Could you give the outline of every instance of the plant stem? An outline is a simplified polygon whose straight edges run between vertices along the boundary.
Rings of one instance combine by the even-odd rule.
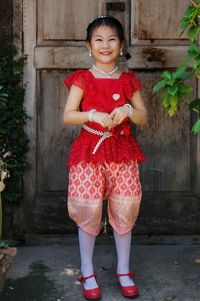
[[[192,0],[189,1],[193,4],[192,5],[196,7],[198,5]]]
[[[0,194],[0,240],[2,237],[2,206],[1,193]]]

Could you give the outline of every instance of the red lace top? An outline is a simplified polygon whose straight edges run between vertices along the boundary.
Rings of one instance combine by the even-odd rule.
[[[68,161],[68,166],[77,165],[80,161],[91,162],[95,164],[106,162],[108,163],[113,162],[117,163],[124,162],[128,162],[132,160],[139,162],[144,161],[145,157],[135,139],[130,134],[131,130],[129,118],[126,118],[123,123],[111,130],[112,136],[105,139],[94,153],[95,148],[101,138],[101,136],[89,132],[83,128],[73,144],[71,149]],[[69,90],[72,84],[82,89],[84,93],[80,109],[82,111],[88,111],[95,108],[98,112],[105,112],[110,113],[117,107],[129,102],[133,95],[142,85],[133,72],[123,72],[118,79],[106,78],[95,78],[89,70],[78,70],[64,79],[64,82]],[[87,121],[86,125],[92,129],[102,132],[107,131],[107,129],[96,123]]]

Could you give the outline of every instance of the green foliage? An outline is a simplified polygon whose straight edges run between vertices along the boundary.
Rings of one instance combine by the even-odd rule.
[[[192,5],[189,5],[185,12],[184,16],[180,22],[180,26],[183,31],[182,30],[181,36],[187,27],[188,29],[189,27],[188,36],[189,38],[192,42],[197,39],[199,32],[199,24],[200,6],[200,1],[198,0]]]
[[[166,70],[162,72],[161,76],[162,80],[155,85],[153,89],[153,93],[155,93],[162,89],[162,93],[161,97],[163,106],[167,111],[170,117],[174,115],[178,108],[182,98],[190,95],[192,91],[192,87],[184,83],[184,80],[189,78],[194,75],[198,78],[200,78],[200,48],[198,44],[198,39],[200,32],[200,28],[199,24],[200,20],[200,0],[191,0],[192,5],[189,5],[185,12],[184,16],[180,22],[180,26],[182,30],[181,36],[187,27],[188,31],[188,38],[190,39],[191,43],[188,48],[188,53],[184,58],[180,66],[176,68],[174,72],[170,72]],[[189,107],[191,109],[198,113],[198,119],[192,128],[192,132],[196,133],[200,131],[200,99],[195,99],[197,100],[192,101]],[[190,73],[188,70],[190,70],[189,63],[192,65],[192,69]]]
[[[192,130],[193,133],[195,134],[199,132],[200,132],[200,98],[194,100],[190,103],[189,108],[195,111],[196,113],[197,111],[198,117],[198,118],[197,122],[193,125]]]
[[[0,240],[0,249],[5,249],[9,247],[10,246],[6,243]]]
[[[155,85],[153,89],[153,93],[155,93],[162,89],[164,90],[161,97],[162,101],[163,107],[167,110],[170,117],[174,115],[177,110],[180,103],[181,97],[188,95],[191,93],[192,89],[191,87],[183,83],[182,80],[188,78],[192,76],[192,73],[188,72],[185,72],[185,71],[187,67],[185,66],[181,66],[174,70],[176,71],[171,73],[168,71],[163,71],[161,75],[162,80]]]
[[[198,119],[198,120],[194,125],[192,128],[192,132],[195,134],[199,132],[200,132],[200,119]]]
[[[24,107],[24,89],[22,86],[22,79],[24,62],[24,58],[16,58],[17,50],[13,45],[6,49],[4,42],[0,40],[0,151],[10,152],[11,156],[5,160],[10,173],[10,178],[6,180],[6,187],[2,194],[4,201],[15,202],[19,202],[23,196],[23,172],[28,166],[25,156],[28,149],[28,139],[24,131],[24,126],[28,117],[27,116]]]

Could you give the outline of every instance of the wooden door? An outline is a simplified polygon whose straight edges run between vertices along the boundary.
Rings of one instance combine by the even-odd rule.
[[[172,118],[168,117],[161,106],[160,95],[152,95],[152,88],[159,79],[160,74],[163,69],[176,67],[185,53],[188,42],[185,36],[179,37],[179,21],[188,3],[188,0],[124,0],[120,1],[92,0],[23,0],[23,7],[24,51],[27,56],[27,63],[24,74],[24,81],[26,85],[26,105],[28,113],[31,117],[27,127],[27,131],[30,138],[30,150],[28,158],[32,165],[31,169],[25,176],[25,184],[26,188],[24,205],[25,219],[25,232],[30,234],[71,233],[75,232],[75,226],[66,215],[66,196],[68,171],[65,166],[71,145],[79,131],[76,127],[64,125],[62,119],[67,92],[63,84],[63,79],[77,68],[90,68],[92,62],[85,46],[86,28],[89,22],[94,16],[109,14],[118,18],[124,26],[130,52],[132,56],[128,63],[129,68],[135,70],[143,85],[142,93],[149,112],[149,121],[148,126],[144,127],[137,137],[149,160],[141,166],[141,177],[144,191],[141,212],[135,231],[141,234],[179,234],[199,232],[200,226],[197,222],[199,218],[200,206],[199,197],[199,159],[200,142],[199,136],[191,136],[190,131],[190,124],[193,118],[188,109],[188,100],[185,100],[176,116]],[[194,88],[193,97],[198,93],[198,87],[196,79],[189,80]]]

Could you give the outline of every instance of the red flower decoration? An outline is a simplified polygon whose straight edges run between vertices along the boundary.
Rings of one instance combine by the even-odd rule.
[[[126,136],[130,136],[131,132],[130,126],[127,126],[123,128],[123,131]]]

